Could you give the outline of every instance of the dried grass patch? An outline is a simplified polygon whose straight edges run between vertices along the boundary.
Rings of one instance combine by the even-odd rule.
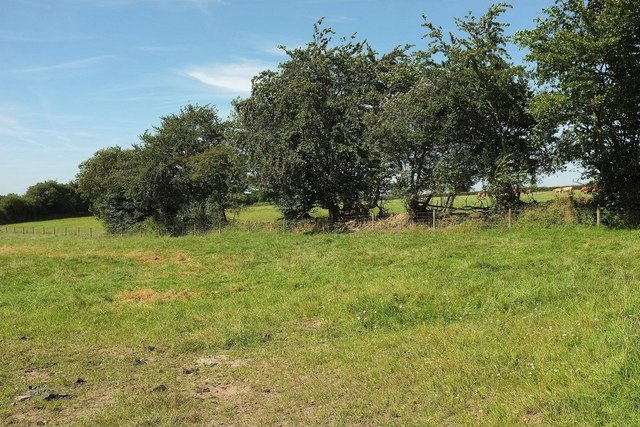
[[[61,257],[66,255],[62,253],[51,253],[40,247],[34,246],[0,246],[0,256],[7,255],[45,255],[53,257]]]
[[[145,301],[171,301],[181,299],[189,299],[197,295],[191,291],[183,290],[170,290],[162,292],[158,292],[150,288],[141,289],[121,292],[116,295],[116,300],[121,301],[136,301],[140,302]]]
[[[303,318],[290,322],[289,326],[291,329],[305,331],[309,331],[313,332],[318,331],[322,329],[326,326],[326,321],[323,319],[313,319]]]

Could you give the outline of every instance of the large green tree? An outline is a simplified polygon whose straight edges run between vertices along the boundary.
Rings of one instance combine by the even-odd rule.
[[[476,171],[471,152],[472,146],[461,123],[467,116],[465,109],[467,97],[441,67],[427,66],[420,61],[408,61],[396,70],[413,80],[407,90],[396,93],[384,104],[381,112],[375,116],[370,126],[370,134],[379,145],[394,174],[395,187],[404,199],[408,213],[413,216],[425,214],[433,197],[437,195],[453,195],[458,192],[467,190],[472,185]],[[447,201],[452,202],[454,197],[448,197]],[[401,68],[410,68],[412,72]]]
[[[527,59],[535,63],[535,71],[541,90],[536,100],[535,109],[541,124],[557,131],[555,141],[562,161],[576,161],[584,167],[586,177],[596,180],[599,188],[598,201],[622,213],[632,222],[640,222],[640,2],[636,0],[557,0],[555,4],[544,11],[546,16],[539,20],[536,28],[519,34],[518,41],[530,50]]]
[[[393,58],[398,52],[379,58],[367,44],[349,39],[334,45],[332,38],[333,32],[317,23],[312,41],[304,47],[285,51],[290,57],[274,71],[265,71],[254,78],[251,97],[235,104],[240,129],[242,145],[249,157],[254,174],[265,191],[276,203],[286,217],[303,217],[314,205],[327,208],[332,219],[353,215],[367,214],[370,209],[379,205],[386,181],[387,175],[382,166],[378,149],[366,136],[365,116],[377,110],[387,89],[381,74],[386,73],[394,64]]]
[[[145,190],[143,194],[143,204],[149,207],[156,222],[171,234],[183,234],[193,227],[205,226],[208,211],[207,202],[206,186],[195,180],[192,159],[224,143],[224,124],[220,119],[215,108],[208,106],[187,105],[177,114],[172,114],[162,117],[160,125],[146,131],[140,136],[141,142],[138,146],[142,157],[142,174]],[[224,213],[225,206],[221,203],[215,214],[219,220],[226,220]]]
[[[151,214],[149,206],[144,204],[142,198],[143,188],[141,176],[142,160],[139,150],[133,149],[123,149],[119,147],[110,147],[97,152],[90,158],[79,165],[79,172],[76,178],[79,192],[83,198],[89,202],[91,212],[105,224],[105,228],[108,232],[115,233],[125,231],[148,218]]]
[[[136,224],[151,218],[161,231],[174,235],[184,234],[196,228],[204,232],[216,224],[227,222],[226,210],[237,208],[243,201],[243,192],[246,186],[246,165],[235,148],[227,144],[225,135],[226,125],[219,118],[214,107],[187,105],[179,113],[162,117],[160,125],[145,132],[141,137],[141,143],[131,149],[124,150],[118,147],[102,150],[79,166],[78,185],[83,196],[91,202],[93,212],[106,223],[108,230],[113,232],[129,229]]]
[[[526,179],[533,179],[538,172],[547,170],[549,160],[544,147],[535,144],[534,132],[535,120],[529,110],[529,105],[533,96],[524,67],[513,65],[506,49],[512,39],[504,33],[508,25],[498,20],[509,5],[501,3],[490,7],[487,13],[479,18],[470,15],[465,18],[456,20],[461,35],[444,35],[441,29],[427,22],[423,25],[428,29],[429,48],[421,53],[427,63],[431,63],[442,69],[446,84],[454,88],[460,107],[458,111],[453,111],[456,133],[465,136],[467,143],[474,149],[464,155],[471,157],[472,166],[468,161],[463,163],[463,167],[473,167],[477,179],[484,181],[499,207],[503,208],[518,205],[522,185]]]

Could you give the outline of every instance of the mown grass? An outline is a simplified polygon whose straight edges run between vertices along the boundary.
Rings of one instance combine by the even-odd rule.
[[[335,234],[272,233],[230,231],[206,237],[157,238],[133,236],[86,239],[56,236],[0,235],[0,417],[5,424],[90,425],[455,425],[587,425],[598,424],[637,425],[640,421],[640,345],[638,334],[640,307],[640,232],[560,226],[552,230],[532,229],[468,231],[461,229]],[[70,394],[71,398],[44,401],[29,386]],[[32,394],[31,400],[17,402],[15,397]]]

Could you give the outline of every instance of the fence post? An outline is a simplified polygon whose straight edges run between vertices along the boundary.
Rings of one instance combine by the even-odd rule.
[[[53,231],[54,237],[56,234],[56,229],[57,228],[53,227]]]
[[[371,213],[372,227],[372,231],[375,230],[375,213],[373,212]]]
[[[435,209],[432,208],[432,228],[435,229],[436,227],[436,213]]]
[[[67,236],[68,232],[68,230],[66,226],[64,230],[64,235]]]
[[[596,224],[599,228],[601,221],[601,214],[600,207],[598,204],[596,212]]]
[[[508,229],[511,229],[512,221],[512,210],[510,207],[508,210]]]

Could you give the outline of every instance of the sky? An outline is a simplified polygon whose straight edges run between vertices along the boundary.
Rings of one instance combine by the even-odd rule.
[[[422,14],[446,31],[455,30],[454,17],[463,17],[470,11],[480,17],[493,1],[477,0],[65,0],[4,0],[0,17],[0,194],[17,193],[22,195],[31,184],[50,179],[67,182],[75,177],[80,163],[102,148],[114,146],[128,147],[138,142],[141,134],[159,123],[161,116],[179,112],[181,106],[195,104],[216,106],[223,119],[230,113],[232,99],[249,96],[252,77],[264,69],[274,68],[287,58],[277,46],[298,47],[311,40],[313,25],[320,17],[341,37],[356,33],[359,39],[366,39],[377,52],[384,53],[399,45],[425,46]],[[534,27],[534,19],[553,0],[512,0],[513,6],[502,19],[511,24],[509,32]],[[569,184],[580,175],[576,171],[545,179],[543,183],[551,185]],[[510,51],[515,62],[521,61],[523,53],[512,47]]]

